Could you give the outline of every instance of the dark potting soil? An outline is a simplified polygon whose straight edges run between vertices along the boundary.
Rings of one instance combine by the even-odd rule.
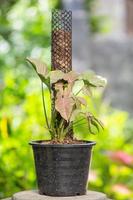
[[[66,138],[62,141],[56,140],[42,141],[39,143],[46,144],[82,144],[86,142],[75,139],[67,138]]]

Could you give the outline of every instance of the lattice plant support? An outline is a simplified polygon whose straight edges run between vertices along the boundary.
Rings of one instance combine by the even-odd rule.
[[[52,59],[51,57],[52,63],[52,65],[53,69],[57,70],[61,70],[64,72],[68,72],[72,70],[72,13],[71,11],[61,10],[63,11],[54,10],[52,13],[52,47],[51,51]]]
[[[72,70],[72,11],[64,10],[56,10],[52,11],[52,37],[51,35],[52,40],[51,47],[51,53],[52,69],[55,70],[60,70],[64,72],[65,73],[67,73]],[[57,124],[59,124],[61,119],[61,117],[59,113],[57,113]],[[70,138],[74,137],[73,136],[73,131],[71,130],[70,129],[68,134]],[[52,107],[52,111],[53,113],[54,101],[55,101],[54,94],[53,98],[52,103],[53,101]],[[69,124],[65,123],[66,126]]]

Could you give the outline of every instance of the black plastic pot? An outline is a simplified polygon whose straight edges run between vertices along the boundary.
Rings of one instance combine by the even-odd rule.
[[[40,194],[43,194],[51,196],[71,196],[82,195],[86,194],[86,189],[87,185],[89,168],[90,164],[92,146],[96,144],[95,142],[86,142],[79,144],[46,144],[41,142],[43,141],[34,141],[29,143],[32,145],[34,155],[36,172],[39,191]]]

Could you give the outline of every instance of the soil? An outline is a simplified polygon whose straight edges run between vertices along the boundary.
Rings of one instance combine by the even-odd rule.
[[[80,140],[68,138],[66,138],[62,141],[57,140],[43,141],[40,143],[49,144],[82,144],[86,142]]]

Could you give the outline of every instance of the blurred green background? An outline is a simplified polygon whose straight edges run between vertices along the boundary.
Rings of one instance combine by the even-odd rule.
[[[51,29],[50,18],[50,10],[53,8],[60,8],[61,6],[59,0],[52,1],[18,0],[11,0],[9,1],[1,1],[0,14],[0,198],[7,197],[18,191],[32,189],[36,187],[33,158],[31,149],[28,145],[28,142],[33,139],[48,139],[49,135],[44,126],[45,123],[43,113],[41,97],[40,81],[31,68],[25,63],[25,58],[29,56],[43,59],[50,66],[50,33]],[[97,116],[105,122],[105,130],[99,134],[94,136],[89,136],[84,133],[81,135],[80,129],[85,127],[78,127],[77,132],[77,137],[79,138],[97,141],[97,145],[94,150],[92,168],[90,172],[90,180],[89,189],[94,190],[101,191],[107,194],[110,198],[118,200],[133,200],[133,155],[132,157],[133,151],[132,145],[133,139],[132,135],[133,131],[133,119],[130,118],[128,113],[111,108],[107,103],[103,102],[101,92],[95,94],[94,102],[89,100],[91,110]],[[47,110],[50,103],[48,91],[45,92],[47,104]]]

